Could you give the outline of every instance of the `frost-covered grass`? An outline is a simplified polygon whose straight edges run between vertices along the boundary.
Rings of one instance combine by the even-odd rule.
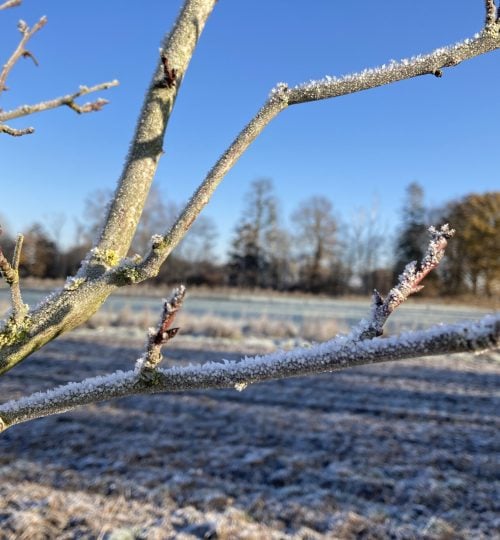
[[[265,314],[254,317],[238,317],[233,319],[212,314],[206,314],[199,316],[184,313],[180,313],[176,319],[175,325],[180,327],[183,335],[240,340],[247,337],[292,338],[300,338],[313,341],[322,341],[330,339],[338,333],[347,329],[344,325],[339,324],[336,320],[309,319],[298,322],[287,320],[276,320]],[[95,315],[84,325],[88,328],[97,329],[103,329],[111,327],[134,328],[146,329],[157,324],[159,314],[149,309],[134,311],[127,305],[117,311],[103,310]]]
[[[278,540],[381,538],[422,539],[464,538],[487,539],[496,535],[496,450],[500,428],[497,415],[500,364],[490,357],[459,356],[367,366],[332,374],[252,385],[243,392],[227,390],[131,397],[16,426],[0,435],[0,539],[77,538],[131,538],[192,540],[199,538]],[[133,366],[144,340],[141,336],[134,347],[95,331],[96,340],[60,339],[47,346],[0,380],[0,394],[8,399],[73,380]],[[240,350],[238,341],[222,349],[213,341],[200,340],[169,343],[166,363],[179,366],[266,351],[259,349]]]

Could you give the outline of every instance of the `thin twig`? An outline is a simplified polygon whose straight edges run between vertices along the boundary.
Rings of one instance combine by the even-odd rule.
[[[30,29],[24,21],[20,20],[18,24],[18,28],[22,35],[21,41],[10,57],[4,65],[0,74],[0,93],[6,89],[5,83],[10,72],[19,58],[29,56],[33,57],[25,47],[30,38],[47,23],[47,18],[44,16]]]
[[[20,129],[16,129],[9,126],[5,124],[0,124],[0,133],[5,133],[9,135],[17,137],[34,133],[35,129],[33,127],[29,127]]]
[[[445,224],[438,230],[433,227],[428,228],[431,238],[425,254],[417,271],[417,261],[410,262],[399,277],[397,285],[391,289],[384,300],[376,289],[373,294],[371,314],[368,319],[364,320],[351,331],[349,338],[357,340],[369,339],[382,335],[384,326],[387,320],[397,307],[407,300],[410,295],[420,291],[423,287],[422,282],[427,275],[438,266],[444,255],[448,240],[454,235],[455,231]]]
[[[186,290],[182,285],[173,290],[169,298],[164,301],[163,309],[159,324],[156,329],[151,329],[148,335],[147,348],[144,356],[137,361],[136,366],[144,377],[151,380],[153,373],[161,362],[162,358],[161,349],[166,343],[177,335],[179,328],[170,328],[175,318],[177,312],[181,309]]]
[[[75,100],[80,97],[87,94],[107,89],[119,85],[117,79],[90,87],[85,86],[81,86],[77,92],[39,103],[31,105],[25,105],[10,111],[0,112],[0,122],[2,122],[13,119],[52,109],[63,106],[67,106],[79,113],[93,112],[101,109],[108,102],[100,98],[92,103],[88,103],[82,106],[76,105]]]
[[[12,317],[15,323],[19,323],[25,316],[27,312],[26,306],[23,302],[19,282],[19,267],[20,257],[24,236],[19,234],[16,241],[12,262],[10,264],[0,248],[0,270],[6,282],[10,286],[12,309]]]
[[[0,10],[2,10],[14,7],[21,5],[21,0],[7,0],[7,1],[0,5]]]
[[[485,30],[490,30],[494,28],[496,23],[498,22],[497,17],[498,17],[496,4],[495,0],[485,0],[485,7],[486,11],[485,22]]]
[[[415,331],[384,339],[348,341],[343,337],[308,348],[299,348],[285,353],[281,351],[238,361],[210,362],[205,364],[156,370],[153,381],[145,380],[138,369],[126,372],[121,371],[68,384],[52,390],[11,401],[0,406],[0,431],[17,424],[34,419],[64,412],[85,405],[131,395],[233,387],[240,391],[249,384],[270,380],[335,371],[355,366],[451,353],[482,351],[497,349],[500,345],[500,314],[486,316],[479,321],[446,326],[442,325],[421,331]]]

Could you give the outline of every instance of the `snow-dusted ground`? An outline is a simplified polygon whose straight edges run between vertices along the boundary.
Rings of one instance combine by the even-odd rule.
[[[221,538],[228,539],[328,538],[349,539],[491,538],[500,537],[499,407],[500,357],[460,355],[358,368],[311,378],[300,378],[255,385],[242,392],[230,390],[132,397],[13,427],[0,436],[0,539],[72,538],[155,539]],[[0,379],[2,401],[71,380],[131,367],[144,341],[144,334],[109,328],[102,332],[86,329],[52,343]],[[272,345],[272,340],[232,341],[178,336],[168,349],[169,363],[200,362],[260,352]],[[417,305],[423,310],[426,325],[447,312],[450,320],[461,320],[461,314],[448,307],[439,312]],[[413,314],[408,320],[411,328],[421,324],[411,306],[403,306]],[[343,313],[352,313],[358,306],[347,305]],[[290,303],[279,301],[279,313]],[[311,309],[317,314],[319,301]],[[361,316],[367,305],[359,305]]]
[[[188,290],[182,313],[191,320],[202,317],[210,316],[229,321],[253,320],[264,319],[301,324],[305,322],[320,323],[327,321],[335,321],[340,329],[347,329],[367,315],[369,308],[369,299],[354,299],[305,297],[278,295],[271,295],[267,297],[262,294],[250,295],[235,292],[232,296],[222,296],[202,294]],[[387,332],[397,331],[401,328],[408,330],[421,328],[442,322],[448,323],[480,318],[491,310],[472,306],[446,305],[420,301],[416,304],[410,301],[400,307],[388,321]],[[161,311],[161,298],[113,295],[106,302],[100,312],[110,316],[125,310],[135,313],[149,313],[155,321]],[[27,290],[22,292],[24,301],[34,306],[48,293],[38,290]],[[0,291],[0,302],[7,302],[9,298],[9,291],[3,287]],[[162,294],[167,297],[170,290],[166,287]]]

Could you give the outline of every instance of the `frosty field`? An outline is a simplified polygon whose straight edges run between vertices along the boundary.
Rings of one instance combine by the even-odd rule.
[[[363,367],[311,378],[298,378],[255,385],[242,392],[231,390],[135,397],[98,405],[11,428],[0,436],[0,539],[74,538],[153,539],[174,538],[275,539],[493,538],[500,535],[499,411],[500,355],[483,356],[459,355]],[[231,358],[297,343],[299,337],[281,330],[285,324],[313,328],[333,321],[337,330],[345,329],[367,312],[366,301],[242,298],[227,300],[192,297],[185,302],[185,329],[165,352],[170,364]],[[104,319],[54,342],[0,379],[2,401],[68,381],[132,366],[144,341],[144,329],[106,324]],[[396,312],[390,331],[481,317],[486,310],[409,303]],[[128,323],[151,309],[151,325],[161,305],[158,299],[118,298],[103,311],[127,313]],[[196,321],[209,319],[240,329],[222,338],[196,330]],[[261,338],[250,340],[245,328],[255,321],[262,323]]]

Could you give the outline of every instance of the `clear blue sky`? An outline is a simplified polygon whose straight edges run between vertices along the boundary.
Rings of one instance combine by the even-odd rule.
[[[376,195],[386,222],[392,227],[396,225],[405,185],[416,179],[425,189],[427,203],[434,206],[467,193],[500,189],[498,166],[498,91],[500,87],[500,55],[498,51],[445,71],[442,78],[427,76],[340,98],[292,107],[271,124],[224,180],[205,212],[216,220],[223,240],[229,237],[242,209],[242,198],[253,178],[272,177],[286,217],[304,198],[321,193],[331,199],[337,212],[346,219],[354,209],[368,206]],[[483,25],[484,0],[452,2],[442,0],[357,2],[278,0],[254,0],[247,2],[220,0],[207,24],[183,84],[167,134],[163,158],[155,182],[166,196],[177,201],[186,200],[224,149],[265,100],[271,88],[280,80],[292,84],[329,75],[340,75],[420,53],[473,36]],[[32,39],[30,48],[41,64],[37,69],[26,59],[14,68],[0,106],[7,109],[74,91],[81,83],[90,85],[117,78],[122,85],[101,94],[111,102],[102,112],[80,116],[65,108],[12,122],[13,127],[35,126],[36,134],[20,138],[0,137],[0,212],[13,230],[21,230],[34,221],[46,222],[55,214],[66,213],[63,237],[70,241],[75,217],[81,216],[84,198],[95,189],[115,187],[145,91],[155,64],[162,35],[171,27],[181,0],[105,1],[68,2],[24,0],[22,7],[0,12],[0,60],[2,64],[18,40],[16,22],[21,17],[31,25],[42,15],[48,15],[48,25]]]

